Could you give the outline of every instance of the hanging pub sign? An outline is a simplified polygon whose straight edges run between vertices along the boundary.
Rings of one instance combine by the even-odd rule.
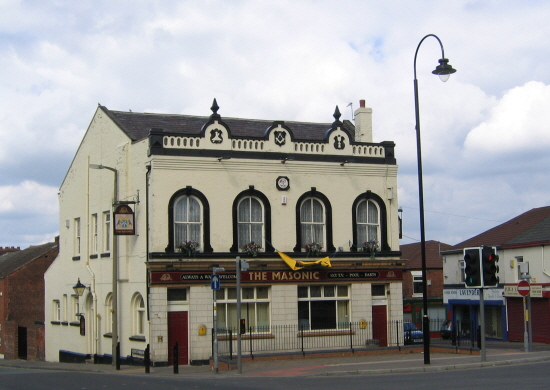
[[[127,205],[119,205],[114,212],[114,235],[135,235],[135,222],[134,213],[132,209]]]

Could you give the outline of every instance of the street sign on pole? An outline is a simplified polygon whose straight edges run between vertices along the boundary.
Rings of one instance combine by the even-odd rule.
[[[211,275],[211,288],[214,290],[219,290],[220,288],[220,279],[219,275]]]
[[[523,280],[518,283],[517,290],[520,295],[524,297],[528,296],[530,292],[530,286],[529,282]]]

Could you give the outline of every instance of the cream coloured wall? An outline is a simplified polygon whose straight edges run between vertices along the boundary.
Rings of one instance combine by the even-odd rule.
[[[180,158],[157,156],[152,159],[151,188],[150,192],[151,208],[150,218],[151,224],[151,251],[164,251],[168,242],[168,219],[167,206],[172,195],[180,189],[190,186],[202,192],[208,200],[210,206],[211,224],[211,243],[214,251],[227,252],[232,244],[232,236],[226,232],[232,228],[232,203],[239,193],[248,189],[250,185],[268,197],[272,210],[272,243],[275,248],[282,251],[291,251],[295,245],[295,223],[296,203],[301,195],[309,191],[314,187],[331,201],[332,208],[334,243],[336,247],[343,246],[347,251],[353,236],[351,218],[353,200],[368,189],[385,199],[389,220],[397,219],[397,199],[388,200],[388,188],[397,189],[396,166],[374,165],[341,165],[337,163],[314,163],[291,161],[283,164],[279,161],[234,159],[218,161],[214,158]],[[399,245],[397,224],[393,224],[389,230],[388,241],[393,250],[398,250]],[[287,191],[278,191],[275,186],[277,176],[289,176],[291,188]],[[287,199],[287,205],[281,204],[281,199],[284,195]]]
[[[114,173],[106,169],[88,169],[88,164],[101,164],[118,170],[118,200],[137,200],[137,193],[145,194],[145,171],[147,146],[145,142],[132,144],[127,137],[99,108],[91,122],[59,191],[60,215],[60,254],[46,273],[46,361],[58,361],[60,349],[86,353],[111,354],[112,339],[103,335],[112,326],[106,323],[107,310],[104,302],[112,290],[113,248],[113,237],[110,231],[111,249],[106,257],[100,257],[103,252],[101,246],[104,239],[101,217],[104,211],[112,210],[114,182]],[[121,350],[129,353],[131,348],[145,349],[144,343],[129,340],[133,316],[130,303],[132,297],[137,291],[146,301],[145,268],[146,253],[145,228],[146,224],[145,202],[134,206],[138,236],[119,237],[119,322],[126,325],[119,330]],[[48,310],[54,300],[65,294],[74,295],[73,287],[78,279],[89,288],[80,299],[80,306],[85,309],[85,301],[91,302],[87,311],[80,310],[86,314],[86,336],[80,336],[78,327],[52,324],[52,310]],[[90,246],[92,239],[91,216],[98,213],[99,223],[98,239],[99,250],[96,258],[89,258],[94,253]],[[80,255],[75,249],[74,218],[80,218]],[[146,336],[148,331],[146,322]]]

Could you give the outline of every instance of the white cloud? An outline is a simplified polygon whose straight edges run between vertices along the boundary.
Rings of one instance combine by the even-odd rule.
[[[502,98],[496,103],[487,119],[471,130],[465,141],[465,148],[470,154],[483,152],[489,154],[512,154],[521,151],[535,150],[548,147],[550,143],[550,85],[535,81],[530,81],[521,86],[516,87],[506,92]]]

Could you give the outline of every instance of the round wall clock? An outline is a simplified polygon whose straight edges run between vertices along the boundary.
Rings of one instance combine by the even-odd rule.
[[[276,181],[276,185],[277,189],[282,190],[287,190],[291,187],[290,186],[289,178],[285,176],[279,176]]]

